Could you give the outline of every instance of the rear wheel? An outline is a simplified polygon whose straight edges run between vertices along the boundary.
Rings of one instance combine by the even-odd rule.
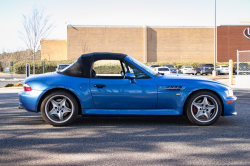
[[[186,110],[186,114],[189,120],[194,124],[204,126],[210,125],[216,122],[219,118],[222,112],[222,105],[220,100],[217,95],[209,91],[200,91],[196,93],[195,93],[191,96],[189,98],[187,102]]]
[[[48,123],[55,126],[63,126],[72,123],[75,119],[78,113],[78,105],[76,100],[74,96],[68,92],[66,91],[55,91],[53,92],[48,94],[43,101],[41,105],[41,113],[44,120]]]

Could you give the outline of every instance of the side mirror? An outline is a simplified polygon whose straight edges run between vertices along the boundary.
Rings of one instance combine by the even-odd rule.
[[[135,79],[135,75],[131,73],[126,73],[125,75],[125,79],[126,78],[131,80],[131,83],[136,83]]]
[[[157,72],[160,73],[158,74],[164,75],[164,73]]]

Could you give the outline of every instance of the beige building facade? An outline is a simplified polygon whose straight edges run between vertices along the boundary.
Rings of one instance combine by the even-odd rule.
[[[66,40],[41,40],[41,60],[53,61],[62,60],[67,60],[67,44]]]
[[[67,30],[67,41],[52,41],[46,40],[42,41],[42,58],[49,60],[66,60],[75,60],[82,54],[94,52],[114,52],[127,54],[142,62],[189,62],[193,61],[200,62],[212,62],[214,57],[214,27],[161,27],[139,26],[84,26],[68,25]],[[66,58],[64,53],[65,49],[67,51]],[[47,56],[50,55],[50,58]]]

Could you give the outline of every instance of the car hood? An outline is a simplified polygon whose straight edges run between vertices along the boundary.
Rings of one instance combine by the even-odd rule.
[[[203,77],[199,76],[193,76],[181,74],[172,74],[170,75],[163,75],[155,79],[158,85],[159,86],[185,86],[185,90],[190,91],[201,89],[208,89],[212,90],[223,91],[228,89],[232,89],[230,87],[226,85],[208,78]]]

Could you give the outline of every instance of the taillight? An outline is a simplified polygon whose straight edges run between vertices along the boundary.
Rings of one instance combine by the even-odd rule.
[[[205,69],[205,67],[203,67],[201,68]]]
[[[183,69],[186,70],[188,69]]]
[[[30,86],[27,84],[25,84],[23,85],[24,91],[31,91],[32,90]]]

